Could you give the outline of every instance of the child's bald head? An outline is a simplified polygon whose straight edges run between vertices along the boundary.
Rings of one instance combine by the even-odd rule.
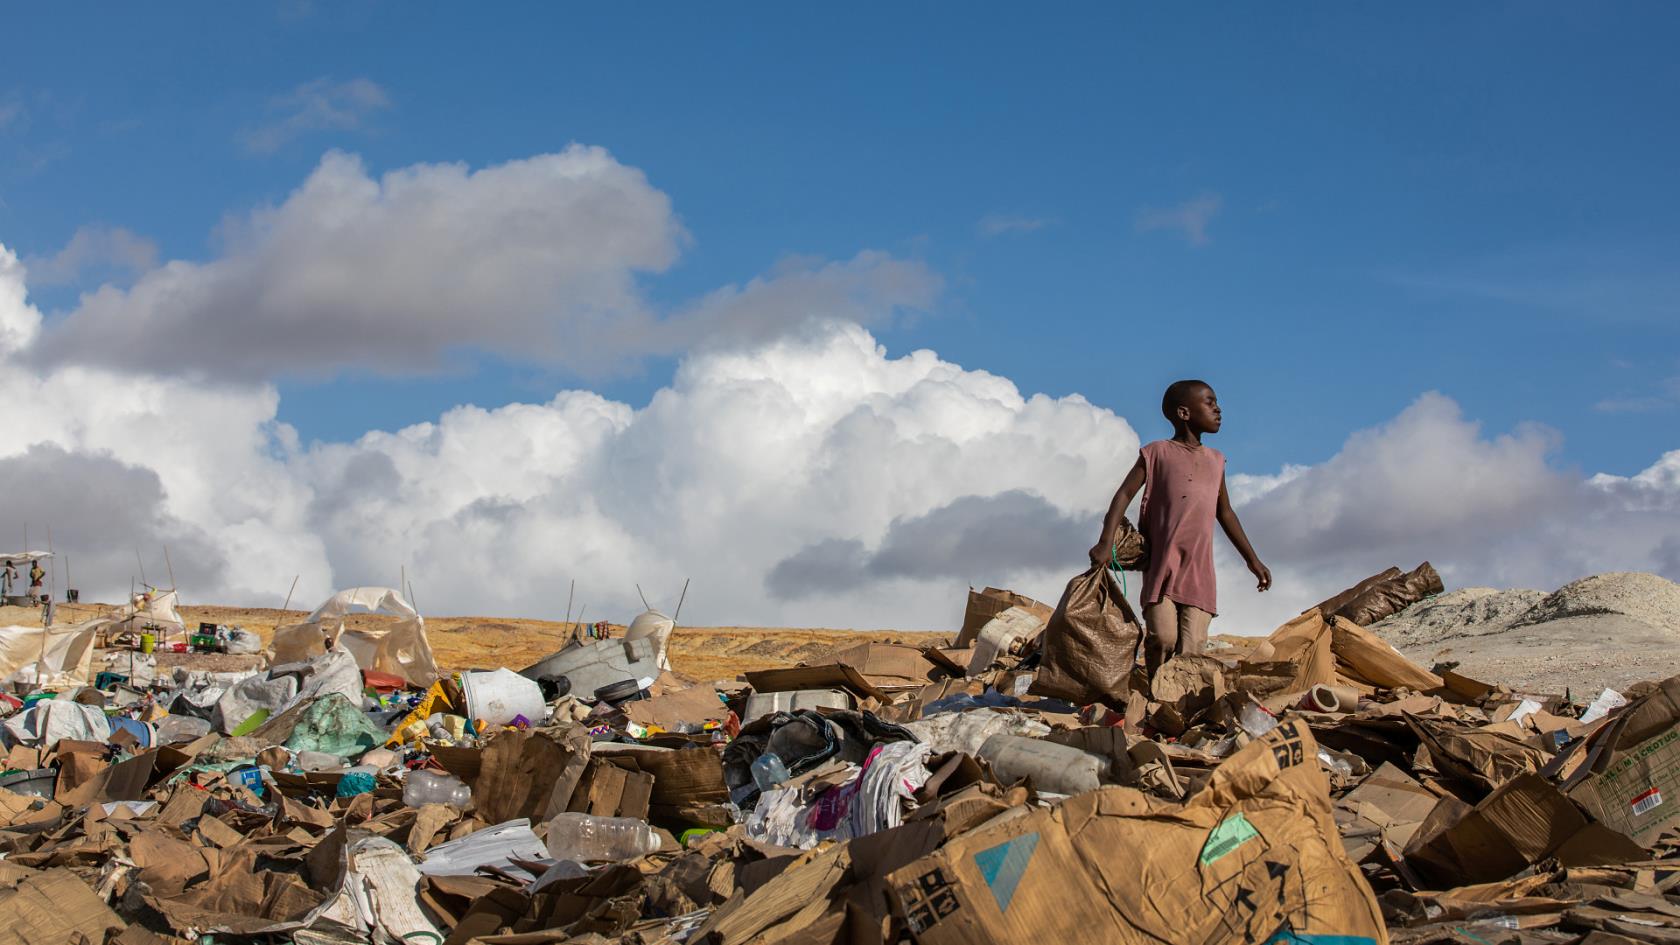
[[[1170,423],[1180,419],[1177,413],[1179,407],[1189,407],[1199,400],[1204,390],[1211,390],[1210,385],[1203,381],[1194,379],[1176,381],[1169,385],[1164,393],[1161,407],[1163,415]]]

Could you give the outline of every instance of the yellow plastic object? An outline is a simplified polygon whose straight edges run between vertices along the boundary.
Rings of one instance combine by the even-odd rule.
[[[387,747],[399,746],[413,740],[424,738],[428,733],[426,721],[422,719],[411,719],[396,727],[386,743]]]
[[[140,649],[143,654],[150,654],[154,652],[156,641],[155,635],[149,634],[142,633],[140,637]]]
[[[405,744],[408,740],[426,736],[427,731],[426,720],[436,713],[446,711],[453,707],[445,693],[441,680],[434,683],[415,708],[398,723],[386,743],[387,747]]]

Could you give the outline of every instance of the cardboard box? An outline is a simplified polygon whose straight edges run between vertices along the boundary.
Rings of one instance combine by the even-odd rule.
[[[599,816],[647,818],[654,776],[636,769],[633,761],[625,758],[625,766],[615,765],[608,755],[590,758],[586,772],[573,793],[567,810]]]
[[[1656,690],[1630,703],[1576,750],[1585,753],[1562,784],[1563,792],[1586,809],[1600,823],[1646,847],[1680,817],[1680,675],[1663,681]],[[1574,752],[1565,752],[1548,770],[1564,770]]]
[[[1632,862],[1646,858],[1645,852],[1630,839],[1588,818],[1575,803],[1539,774],[1525,774],[1510,780],[1473,807],[1453,797],[1443,797],[1415,833],[1405,850],[1405,861],[1422,879],[1439,888],[1500,881],[1547,857],[1557,857],[1565,866],[1588,866]]]
[[[1054,608],[1009,590],[988,587],[981,591],[976,591],[970,588],[963,622],[954,646],[959,648],[971,646],[977,638],[981,629],[994,618],[1012,607],[1022,607],[1032,612],[1046,622],[1051,618]]]
[[[1007,815],[953,840],[936,852],[889,874],[887,881],[894,906],[920,945],[1004,945],[1019,942],[1102,942],[1125,943],[1334,940],[1342,943],[1387,942],[1377,901],[1359,871],[1346,859],[1331,816],[1327,784],[1315,759],[1317,747],[1305,725],[1289,720],[1227,760],[1215,771],[1207,789],[1181,807],[1127,788],[1106,788],[1074,797],[1055,808]]]

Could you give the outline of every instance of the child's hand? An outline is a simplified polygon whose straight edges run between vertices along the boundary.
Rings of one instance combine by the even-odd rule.
[[[1111,547],[1107,541],[1099,541],[1088,553],[1092,566],[1107,567],[1110,562]]]
[[[1257,591],[1264,592],[1271,588],[1272,578],[1270,571],[1263,563],[1256,559],[1248,563],[1248,568],[1257,580]]]

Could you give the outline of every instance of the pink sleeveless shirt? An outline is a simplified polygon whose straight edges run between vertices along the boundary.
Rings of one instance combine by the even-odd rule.
[[[1213,529],[1225,464],[1224,455],[1211,447],[1192,448],[1171,440],[1158,440],[1140,448],[1145,467],[1146,480],[1139,528],[1148,542],[1151,562],[1143,577],[1143,602],[1146,607],[1165,598],[1216,614],[1216,586],[1213,559]]]

